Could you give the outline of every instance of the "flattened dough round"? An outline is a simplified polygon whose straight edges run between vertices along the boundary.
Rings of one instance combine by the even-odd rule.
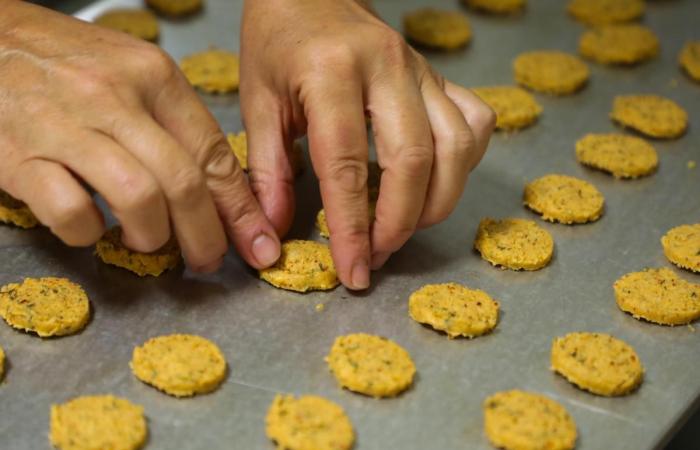
[[[226,375],[226,361],[220,349],[212,342],[199,336],[183,334],[175,334],[151,338],[140,347],[135,347],[130,365],[133,373],[139,380],[175,397],[184,397],[211,392],[220,385]]]
[[[108,11],[96,18],[94,23],[104,27],[127,33],[133,36],[149,41],[157,41],[159,34],[159,26],[156,18],[154,14],[147,10],[139,9],[122,8],[118,9],[113,9]]]
[[[689,41],[683,47],[679,55],[679,62],[682,68],[696,81],[700,81],[700,41]]]
[[[242,131],[238,133],[230,133],[227,135],[227,139],[234,155],[235,155],[241,168],[247,172],[249,168],[248,165],[248,152],[247,135],[245,131]],[[303,149],[299,142],[295,141],[292,147],[292,152],[289,158],[295,175],[297,176],[303,172],[304,164]]]
[[[182,59],[180,63],[180,67],[190,84],[208,93],[226,93],[236,91],[239,85],[239,73],[240,61],[237,54],[225,50],[214,48],[187,56]]]
[[[633,64],[648,60],[656,56],[659,51],[659,40],[652,30],[647,27],[635,24],[622,24],[620,25],[607,25],[584,32],[579,41],[579,52],[585,57],[603,64]]]
[[[404,16],[403,22],[406,35],[410,40],[427,47],[449,50],[457,49],[466,45],[471,40],[472,34],[471,27],[466,16],[458,11],[449,11],[430,8],[422,8],[409,13]]]
[[[486,218],[480,222],[474,245],[475,249],[480,252],[482,258],[495,266],[516,270],[537,270],[547,265],[553,256],[554,242],[550,234],[532,220],[510,218],[498,220]]]
[[[164,272],[177,266],[181,259],[181,253],[176,241],[172,239],[157,251],[150,253],[142,253],[131,250],[124,246],[121,239],[121,227],[116,226],[106,232],[104,236],[96,243],[96,247],[95,254],[105,263],[126,269],[140,276],[159,276]]]
[[[382,337],[361,333],[357,333],[337,337],[326,359],[331,371],[340,385],[352,391],[374,397],[394,397],[411,386],[416,371],[415,366],[408,352],[400,346],[392,341]]]
[[[592,184],[574,177],[564,175],[550,174],[537,179],[526,185],[524,192],[524,204],[534,211],[542,215],[543,220],[567,224],[592,222],[599,219],[603,213],[604,205],[604,197]]]
[[[611,118],[622,125],[636,130],[651,137],[658,138],[673,138],[680,137],[686,131],[688,120],[687,112],[672,100],[656,95],[624,95],[615,97],[611,114]]]
[[[664,252],[669,261],[682,268],[690,270],[694,272],[700,272],[700,223],[689,225],[681,225],[670,230],[662,237],[661,241]]]
[[[635,178],[653,173],[658,166],[658,156],[656,151],[650,143],[638,137],[615,133],[589,134],[585,136],[576,143],[576,156],[578,161],[584,165],[610,173],[617,178]]]
[[[147,5],[157,11],[158,13],[169,16],[178,17],[185,16],[199,11],[203,5],[203,0],[145,0]]]
[[[471,89],[478,96],[494,110],[497,117],[496,128],[508,130],[524,128],[535,122],[542,112],[542,107],[530,93],[521,88],[514,86],[490,86]]]
[[[259,272],[261,278],[276,287],[299,292],[304,292],[312,290],[329,290],[335,288],[339,283],[329,247],[324,244],[312,241],[302,240],[290,240],[282,243],[281,255],[276,264]]]
[[[88,297],[79,285],[64,278],[46,277],[44,278],[26,278],[21,284],[11,283],[4,286],[0,289],[0,316],[12,327],[29,332],[35,333],[41,337],[60,336],[73,334],[83,329],[89,320],[90,310]]]
[[[514,74],[516,82],[523,86],[533,90],[549,94],[560,95],[571,94],[582,88],[589,78],[589,67],[579,58],[566,52],[547,50],[524,52],[513,61]]]
[[[409,299],[409,314],[413,320],[423,324],[427,324],[437,330],[444,331],[450,339],[461,336],[472,338],[488,333],[497,326],[499,311],[499,303],[482,290],[474,290],[455,283],[445,283],[443,284],[428,284],[413,293]]]
[[[497,392],[486,399],[483,404],[485,433],[492,444],[497,447],[509,450],[569,450],[575,447],[577,436],[576,426],[572,418],[561,404],[543,395],[517,390]]]
[[[0,222],[10,224],[27,229],[35,227],[38,225],[38,221],[26,204],[14,198],[4,191],[0,190]]]
[[[142,407],[127,400],[110,395],[79,397],[65,403],[51,406],[50,421],[50,440],[51,444],[61,450],[134,450],[142,448],[146,441],[148,430]]]
[[[623,276],[614,283],[614,288],[617,304],[620,309],[631,314],[635,319],[644,319],[650,322],[665,325],[683,325],[700,318],[700,285],[691,283],[676,275],[672,270],[665,268],[659,269],[649,269],[639,272],[629,273]]]
[[[608,334],[583,332],[575,332],[554,339],[551,350],[551,363],[552,369],[580,388],[602,396],[618,396],[628,394],[637,388],[642,382],[644,371],[638,356],[632,347],[623,341]]]
[[[644,14],[645,8],[644,0],[570,0],[567,7],[568,12],[579,21],[589,25],[599,25],[632,21],[638,19]]]
[[[352,448],[354,443],[354,433],[352,424],[342,408],[335,403],[319,396],[311,395],[301,396],[297,398],[291,395],[276,395],[268,411],[266,418],[266,435],[276,443],[278,449],[295,450],[348,450]]]
[[[509,14],[521,11],[526,5],[526,0],[462,0],[462,3],[472,8],[494,14]]]

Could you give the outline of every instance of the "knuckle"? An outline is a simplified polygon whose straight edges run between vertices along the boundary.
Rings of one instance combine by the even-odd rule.
[[[398,162],[397,167],[405,175],[409,177],[421,177],[429,173],[432,166],[433,158],[433,150],[431,146],[416,144],[414,145],[410,145],[400,150],[397,156]]]
[[[383,58],[389,65],[401,67],[407,67],[414,56],[411,51],[404,38],[396,31],[389,29],[383,29],[376,38],[382,53]]]
[[[340,158],[328,164],[323,177],[322,181],[335,185],[343,192],[351,194],[363,194],[366,188],[368,173],[368,168],[366,163],[356,159],[348,158]]]
[[[74,226],[78,226],[82,222],[87,221],[93,207],[92,201],[88,196],[77,198],[64,198],[61,202],[55,203],[48,213],[47,221],[46,225],[50,228],[58,230],[63,230],[70,229]]]
[[[311,72],[320,75],[332,68],[334,73],[341,73],[354,70],[355,63],[357,58],[355,50],[351,44],[346,42],[329,42],[324,40],[308,47],[307,58]]]
[[[459,130],[453,129],[441,138],[444,139],[439,152],[440,158],[451,164],[455,164],[459,167],[464,166],[468,160],[469,153],[475,144],[474,137],[470,129],[465,129]]]
[[[157,202],[161,194],[159,186],[152,178],[146,176],[130,175],[126,175],[121,183],[122,191],[121,190],[122,198],[120,207],[127,210],[141,210],[153,205]]]
[[[211,133],[203,136],[200,140],[199,150],[197,157],[199,166],[204,168],[205,175],[213,180],[223,180],[237,175],[238,167],[237,161],[225,136],[220,133]]]
[[[195,166],[183,168],[178,171],[172,176],[167,195],[170,200],[177,204],[193,204],[197,202],[201,199],[201,193],[206,189],[204,177],[201,171]]]
[[[171,78],[177,71],[176,65],[170,55],[158,46],[149,43],[145,43],[140,47],[138,57],[129,60],[135,65],[134,69],[139,72],[140,76],[147,74],[150,79],[155,82],[162,82]]]

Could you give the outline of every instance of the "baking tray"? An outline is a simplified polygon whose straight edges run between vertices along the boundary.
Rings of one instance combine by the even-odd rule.
[[[274,289],[263,282],[232,253],[219,273],[206,276],[178,270],[156,279],[143,279],[97,262],[90,249],[68,249],[44,230],[27,231],[0,227],[0,284],[32,276],[66,276],[86,287],[95,315],[87,328],[76,336],[43,340],[0,324],[0,342],[9,358],[9,369],[0,388],[0,447],[10,449],[47,449],[49,406],[83,394],[114,393],[142,404],[149,419],[149,449],[272,449],[264,433],[264,415],[275,393],[320,394],[344,406],[356,429],[358,449],[490,449],[482,431],[481,403],[486,396],[503,389],[518,388],[544,393],[561,402],[575,418],[580,435],[578,449],[658,449],[694,408],[700,393],[700,334],[691,327],[671,328],[640,322],[617,310],[611,284],[622,274],[648,267],[669,267],[658,240],[672,226],[700,221],[700,169],[687,169],[688,160],[700,161],[700,87],[678,71],[676,55],[685,40],[698,37],[700,3],[692,0],[650,1],[644,21],[661,36],[661,57],[632,69],[591,65],[591,82],[579,95],[557,98],[537,95],[545,110],[538,124],[517,134],[497,133],[482,164],[471,177],[468,188],[454,215],[442,225],[418,233],[374,278],[371,290],[357,295],[340,288],[328,293],[297,294]],[[524,181],[552,172],[570,174],[591,181],[606,195],[607,214],[596,223],[574,227],[539,222],[554,235],[557,251],[550,266],[533,274],[496,270],[471,250],[478,221],[485,216],[536,218],[520,205]],[[586,133],[618,130],[607,117],[614,94],[652,92],[677,100],[690,113],[691,129],[679,140],[653,142],[661,157],[658,174],[635,181],[623,181],[583,168],[574,159],[574,141]],[[556,48],[574,52],[582,27],[566,16],[561,0],[535,0],[524,15],[502,18],[469,13],[475,38],[467,49],[449,54],[425,53],[431,62],[447,77],[468,86],[512,82],[510,62],[522,50]],[[195,333],[211,339],[221,347],[231,366],[226,382],[213,394],[178,401],[134,379],[128,368],[131,350],[149,337],[172,332]],[[604,398],[584,393],[549,371],[549,349],[552,338],[574,330],[609,332],[634,346],[647,370],[641,390],[623,398]],[[414,387],[396,399],[376,400],[340,389],[322,361],[337,334],[365,332],[387,336],[408,349],[419,369]],[[407,296],[423,284],[454,281],[485,290],[502,302],[502,317],[495,333],[473,340],[452,340],[412,321],[407,314]],[[237,50],[241,0],[208,0],[204,12],[186,21],[162,21],[161,45],[176,58],[212,45]],[[321,202],[313,175],[309,169],[297,183],[299,207],[291,237],[320,239],[312,224]],[[238,95],[201,96],[227,132],[241,129]],[[376,8],[391,25],[400,27],[401,13],[429,3],[416,0],[376,0]],[[100,2],[78,14],[87,20],[108,7],[139,3],[117,0]],[[458,9],[456,1],[430,1],[433,6]],[[679,272],[686,279],[700,283],[700,276]],[[318,313],[314,307],[322,302],[326,308]]]

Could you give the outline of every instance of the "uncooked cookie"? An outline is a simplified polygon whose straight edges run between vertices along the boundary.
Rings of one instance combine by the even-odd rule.
[[[169,16],[178,17],[189,15],[198,11],[203,7],[203,0],[146,0],[146,4],[161,14]]]
[[[700,317],[700,285],[688,282],[666,267],[659,269],[647,269],[643,271],[626,274],[614,283],[614,288],[617,304],[620,309],[631,314],[635,319],[644,319],[650,322],[666,325],[681,325],[689,323]]]
[[[636,389],[642,382],[644,371],[638,356],[632,347],[623,341],[603,333],[574,332],[554,339],[551,350],[551,365],[552,369],[580,388],[602,396],[618,396],[627,394]]]
[[[238,55],[225,50],[214,48],[184,57],[180,63],[180,67],[190,84],[208,93],[226,93],[236,91],[239,85],[239,71],[240,61]]]
[[[128,400],[109,395],[79,397],[65,403],[51,406],[50,419],[50,440],[51,444],[61,450],[94,450],[98,449],[127,450],[134,450],[142,448],[147,438],[147,425],[142,406],[133,404]]]
[[[142,253],[133,251],[125,247],[121,239],[121,227],[116,226],[106,232],[104,236],[96,243],[96,247],[95,254],[105,263],[126,269],[140,276],[159,276],[164,272],[177,266],[181,259],[181,255],[179,247],[173,238],[161,248],[151,253]]]
[[[0,222],[10,224],[27,229],[35,227],[38,225],[38,221],[26,204],[14,198],[4,191],[0,190]]]
[[[530,220],[520,219],[506,219],[498,220],[486,218],[480,222],[474,245],[475,249],[481,253],[482,258],[495,266],[516,270],[537,270],[547,265],[553,256],[554,242],[550,234],[536,223]]]
[[[688,116],[685,110],[672,100],[656,95],[625,95],[615,97],[611,114],[611,118],[622,125],[636,130],[646,135],[656,138],[675,138],[681,136],[687,128]]]
[[[666,257],[674,264],[682,268],[690,270],[694,272],[700,272],[700,223],[689,225],[681,225],[670,230],[662,237],[661,241]]]
[[[134,349],[130,366],[135,376],[140,380],[168,394],[178,397],[184,397],[211,392],[220,385],[226,375],[226,361],[220,349],[212,342],[199,336],[182,334],[173,334],[149,339],[141,346]]]
[[[260,277],[264,280],[276,287],[299,292],[304,292],[314,290],[329,290],[335,288],[339,283],[329,247],[324,244],[312,241],[300,240],[290,240],[282,243],[281,256],[275,265],[259,271]]]
[[[474,290],[455,283],[445,283],[443,284],[429,284],[412,293],[409,299],[409,314],[411,318],[420,323],[429,325],[436,330],[444,331],[450,339],[462,336],[471,338],[488,333],[497,326],[499,311],[499,303],[482,290]]]
[[[697,81],[700,81],[700,41],[689,41],[684,46],[679,55],[679,62],[682,68],[688,73],[690,77]]]
[[[157,20],[154,14],[149,11],[140,9],[113,9],[108,11],[96,18],[94,23],[104,27],[124,32],[139,38],[150,41],[157,41],[159,34],[159,28]]]
[[[249,168],[248,165],[248,150],[247,135],[245,131],[242,131],[238,133],[230,133],[227,135],[227,139],[234,155],[235,155],[241,168],[247,172]],[[299,142],[295,141],[292,147],[292,151],[290,157],[290,163],[295,176],[299,175],[303,172],[304,166],[303,148]]]
[[[405,33],[410,40],[421,45],[438,49],[453,50],[464,46],[471,40],[472,34],[471,27],[466,16],[456,11],[439,10],[431,8],[424,8],[412,12],[405,15],[403,21]]]
[[[13,283],[3,286],[0,290],[0,316],[12,327],[29,332],[35,333],[41,337],[61,336],[73,334],[83,329],[87,323],[90,315],[90,309],[88,297],[80,286],[64,278],[48,277],[44,278],[26,278],[21,284]]]
[[[266,435],[275,442],[278,449],[293,450],[348,450],[352,448],[354,443],[354,432],[351,422],[341,407],[335,403],[319,396],[309,395],[296,398],[291,395],[276,395],[268,411],[266,418]]]
[[[524,191],[524,204],[534,211],[542,215],[543,220],[567,224],[592,222],[600,218],[604,209],[604,197],[592,184],[574,177],[564,175],[550,174],[537,179],[527,184]]]
[[[585,62],[573,55],[559,51],[548,51],[544,50],[521,53],[513,62],[514,73],[516,82],[523,86],[533,90],[549,94],[560,95],[571,94],[582,88],[589,78],[589,69]]]
[[[496,127],[498,129],[510,130],[523,128],[528,126],[535,122],[542,112],[542,107],[530,93],[521,88],[514,86],[492,86],[488,87],[478,87],[471,90],[493,109],[497,116]]]
[[[509,450],[569,450],[575,447],[577,436],[576,426],[572,418],[562,405],[546,396],[519,390],[512,390],[497,393],[487,398],[483,404],[485,433],[492,444],[497,447]]]
[[[589,30],[582,35],[579,41],[579,51],[583,56],[600,63],[609,64],[633,64],[648,60],[656,56],[659,51],[659,40],[650,28],[635,24],[623,24],[621,25],[609,25]]]
[[[321,209],[318,213],[316,219],[316,227],[322,237],[326,238],[330,238],[330,232],[328,228],[326,217],[325,209]],[[376,202],[371,199],[368,203],[368,209],[369,223],[371,224],[374,220],[376,208]]]
[[[657,153],[653,146],[641,138],[617,133],[609,133],[607,134],[589,134],[585,136],[576,143],[576,156],[578,161],[584,165],[610,173],[617,178],[635,178],[653,173],[658,166],[658,158]]]
[[[599,25],[626,22],[638,19],[644,14],[645,7],[644,0],[570,0],[567,7],[568,12],[579,21],[589,25]]]
[[[475,9],[494,14],[509,14],[521,11],[526,5],[526,0],[462,0],[462,3]]]
[[[326,360],[331,371],[340,385],[352,391],[374,397],[394,397],[411,386],[416,371],[415,366],[408,352],[400,346],[392,341],[382,337],[361,333],[357,333],[338,337],[333,344]]]

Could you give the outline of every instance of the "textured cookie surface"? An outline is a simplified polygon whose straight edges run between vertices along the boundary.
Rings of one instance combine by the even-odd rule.
[[[87,323],[90,315],[90,309],[88,297],[80,286],[64,278],[45,277],[47,278],[27,278],[20,284],[14,283],[8,284],[0,288],[0,315],[10,326],[22,330],[35,333],[41,337],[58,336],[73,334],[83,329]]]
[[[551,350],[551,365],[552,369],[580,388],[602,396],[615,396],[624,395],[636,389],[642,382],[644,371],[638,356],[632,347],[623,341],[608,334],[600,333],[576,332],[554,339]]]
[[[348,450],[353,447],[354,439],[354,432],[351,422],[341,407],[335,403],[319,396],[309,395],[296,398],[291,395],[276,395],[267,413],[266,420],[266,435],[275,442],[278,449],[295,450]]]
[[[455,283],[446,283],[444,284],[428,284],[411,294],[409,301],[409,314],[417,322],[430,325],[434,329],[443,331],[451,338],[462,336],[471,338],[488,333],[496,327],[498,321],[499,303],[482,290],[474,290]]]
[[[684,46],[679,55],[679,62],[681,66],[691,77],[697,81],[700,81],[700,41],[689,41]]]
[[[491,443],[496,447],[511,450],[569,450],[575,447],[577,436],[576,426],[573,420],[564,407],[557,402],[543,395],[517,390],[512,390],[497,393],[487,398],[483,404],[485,433]]]
[[[569,13],[578,20],[589,25],[598,25],[625,22],[631,21],[640,18],[644,13],[645,7],[644,0],[570,0],[567,7]]]
[[[475,249],[480,252],[483,259],[494,265],[514,270],[537,270],[547,265],[553,256],[554,242],[550,234],[536,223],[530,220],[509,218],[500,220],[485,218],[480,222],[474,245]]]
[[[597,220],[602,215],[604,207],[604,197],[592,184],[574,177],[564,175],[550,174],[534,180],[525,186],[524,195],[524,204],[534,211],[542,215],[543,220],[567,224],[578,223],[585,223]]]
[[[134,404],[127,400],[109,395],[79,397],[65,403],[51,406],[50,421],[50,440],[51,444],[61,450],[96,450],[100,449],[121,450],[134,450],[142,448],[147,438],[147,426],[142,407]]]
[[[467,44],[471,39],[472,34],[471,27],[466,17],[461,12],[440,10],[429,8],[424,8],[412,12],[405,15],[403,20],[405,32],[409,39],[424,46],[449,50],[458,48]]]
[[[520,11],[526,6],[526,0],[462,0],[462,3],[470,7],[490,13],[499,14],[508,14]]]
[[[493,109],[497,117],[496,128],[504,130],[525,128],[535,122],[542,112],[542,107],[530,93],[521,88],[514,86],[491,86],[487,87],[478,87],[471,90]]]
[[[623,24],[621,25],[608,25],[586,31],[581,37],[579,43],[579,51],[583,56],[598,62],[608,64],[632,64],[641,62],[655,57],[659,51],[659,41],[656,35],[649,28],[635,24]]]
[[[614,288],[617,304],[620,309],[633,315],[633,317],[664,325],[680,325],[689,323],[700,317],[700,285],[691,283],[676,275],[672,270],[665,268],[659,269],[647,269],[643,271],[626,274],[614,283]]]
[[[239,85],[239,71],[240,61],[238,55],[228,51],[214,48],[205,51],[193,54],[183,58],[180,63],[180,67],[190,84],[208,93],[226,93],[236,91]]]
[[[0,190],[0,222],[10,224],[27,229],[35,227],[38,225],[38,221],[27,205],[11,196],[4,191]]]
[[[127,33],[136,37],[150,41],[156,41],[159,34],[159,26],[156,18],[150,11],[139,9],[114,9],[106,12],[95,19],[95,23],[102,26]]]
[[[406,390],[412,383],[416,371],[414,363],[406,350],[394,342],[382,337],[361,333],[337,337],[326,359],[331,371],[340,385],[352,391],[375,397],[392,397]]]
[[[124,246],[121,239],[121,227],[117,226],[107,231],[103,237],[96,244],[95,254],[105,263],[126,269],[140,276],[159,276],[164,272],[177,266],[181,259],[181,255],[179,247],[174,239],[172,239],[157,251],[150,253],[142,253],[133,251]]]
[[[146,0],[146,4],[161,14],[176,17],[188,15],[198,11],[203,7],[203,0]]]
[[[259,271],[260,277],[274,286],[284,289],[300,292],[315,290],[329,290],[335,288],[339,283],[329,247],[325,244],[303,240],[290,240],[282,243],[281,255],[276,264],[268,268]]]
[[[182,334],[173,334],[149,339],[141,346],[134,349],[130,365],[135,376],[142,381],[159,389],[164,392],[177,397],[183,397],[210,392],[217,388],[224,379],[226,372],[226,361],[220,349],[212,342],[199,336]]]
[[[540,92],[557,95],[571,94],[582,88],[589,78],[589,68],[580,58],[563,52],[542,50],[522,53],[514,60],[513,64],[515,79],[520,85]]]
[[[661,241],[666,257],[674,264],[682,268],[690,270],[694,272],[700,272],[700,223],[689,225],[681,225],[670,230],[662,237]]]
[[[656,138],[673,138],[681,136],[687,128],[688,117],[687,112],[672,100],[656,95],[625,95],[615,97],[611,118],[622,125],[636,130],[646,135]]]
[[[576,156],[578,161],[587,166],[611,173],[617,178],[635,178],[653,173],[658,166],[658,155],[653,146],[641,138],[617,133],[609,133],[605,134],[588,134],[576,142]]]

